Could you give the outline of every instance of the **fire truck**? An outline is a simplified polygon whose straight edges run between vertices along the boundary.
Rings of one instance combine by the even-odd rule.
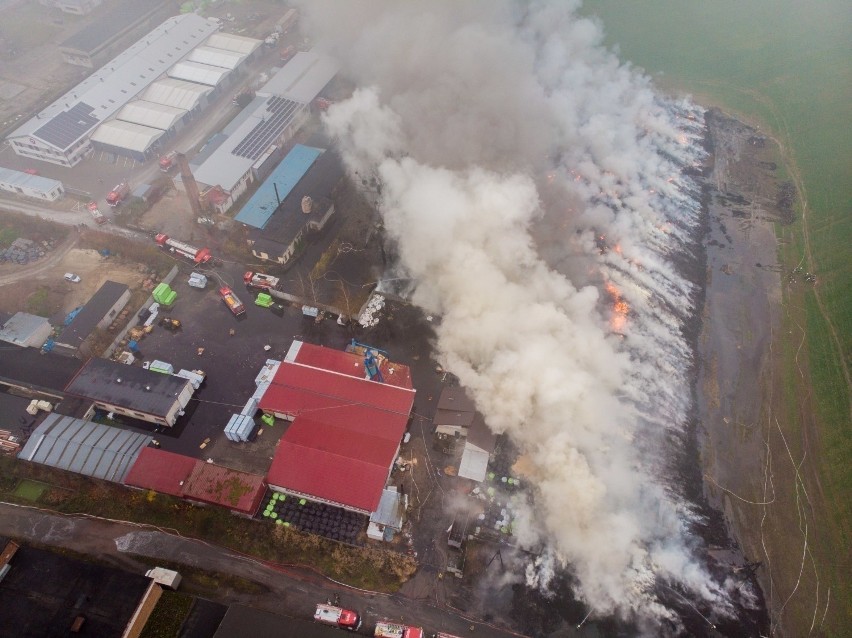
[[[423,628],[419,628],[386,621],[382,621],[377,623],[374,634],[374,638],[424,638]]]
[[[245,313],[245,306],[228,287],[223,287],[219,289],[219,293],[228,308],[235,316],[239,316]]]
[[[161,157],[160,158],[158,163],[159,165],[159,170],[164,173],[168,173],[173,168],[177,165],[177,151],[173,151]]]
[[[261,289],[262,290],[277,289],[279,284],[279,278],[264,274],[249,271],[244,274],[244,279],[245,285],[249,288]]]
[[[126,181],[118,184],[110,191],[106,197],[107,204],[112,207],[116,207],[124,201],[129,193],[129,186]]]
[[[362,621],[358,613],[350,610],[328,604],[318,604],[314,616],[314,620],[321,623],[352,631],[356,631],[360,628]]]
[[[100,212],[97,202],[93,202],[95,201],[89,203],[87,207],[96,223],[100,225],[105,223],[109,220]]]
[[[212,255],[207,247],[200,249],[186,243],[171,238],[164,234],[160,233],[155,236],[155,242],[161,247],[177,254],[190,260],[196,264],[205,264],[212,260]]]

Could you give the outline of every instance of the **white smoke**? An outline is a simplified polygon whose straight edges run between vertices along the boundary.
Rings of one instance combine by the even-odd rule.
[[[667,433],[680,431],[690,401],[686,371],[692,354],[679,329],[691,312],[691,285],[672,268],[671,256],[684,249],[698,215],[694,186],[680,174],[682,167],[700,160],[700,124],[686,118],[699,112],[690,105],[661,103],[646,80],[602,48],[599,24],[576,16],[576,2],[549,2],[316,2],[304,4],[303,26],[336,56],[359,88],[351,99],[331,107],[324,122],[340,143],[348,169],[360,178],[375,176],[381,185],[379,205],[389,235],[397,241],[403,268],[418,282],[413,301],[442,318],[436,334],[440,359],[471,392],[491,428],[508,434],[530,459],[537,492],[535,513],[520,528],[526,542],[544,541],[550,549],[529,571],[530,584],[544,586],[555,565],[568,566],[577,578],[576,595],[597,613],[656,619],[674,617],[652,595],[655,583],[671,583],[722,610],[726,596],[690,555],[686,528],[691,513],[662,481]]]

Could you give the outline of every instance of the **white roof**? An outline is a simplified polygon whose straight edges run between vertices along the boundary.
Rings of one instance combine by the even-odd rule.
[[[211,87],[201,84],[170,78],[163,78],[150,85],[141,96],[143,100],[192,111],[203,96],[212,91]]]
[[[169,77],[175,78],[212,86],[217,86],[229,72],[227,69],[194,62],[185,61],[177,63],[167,72]]]
[[[220,67],[232,70],[239,66],[246,56],[240,53],[206,46],[200,46],[193,50],[187,58],[188,61],[196,62],[212,66]]]
[[[466,443],[459,467],[458,476],[480,482],[485,479],[489,460],[489,453],[476,446]]]
[[[116,119],[162,130],[170,130],[175,124],[187,111],[182,109],[142,100],[136,100],[123,107],[117,115]]]
[[[116,147],[141,152],[146,151],[157,139],[163,135],[164,131],[158,129],[119,120],[112,120],[104,123],[94,131],[91,137],[92,141],[110,145]]]
[[[274,115],[269,109],[269,98],[256,97],[254,101],[241,112],[224,131],[229,135],[200,165],[195,166],[193,174],[197,182],[209,186],[219,185],[225,190],[230,192],[243,176],[249,171],[256,160],[232,153],[255,129],[258,125],[273,119]],[[299,106],[300,112],[305,107]]]
[[[222,49],[248,55],[257,49],[263,43],[259,40],[239,35],[217,32],[210,36],[205,43],[206,46]]]
[[[43,317],[22,312],[16,312],[0,329],[0,341],[12,343],[18,345],[26,345],[27,341],[45,328],[50,329],[49,320]]]
[[[339,70],[337,63],[330,57],[317,53],[312,50],[307,52],[299,52],[258,91],[258,95],[273,95],[283,97],[307,104],[313,101],[327,84],[332,80]]]
[[[43,139],[48,144],[61,149],[66,149],[90,132],[100,122],[108,118],[140,93],[177,61],[181,59],[217,29],[216,25],[195,14],[190,13],[170,18],[40,112],[13,132],[9,137],[35,136]],[[78,126],[76,120],[69,123],[60,119],[61,131],[53,131],[46,125],[59,116],[81,104],[89,106],[79,108],[90,112],[90,117]]]
[[[62,182],[57,180],[41,176],[30,174],[12,169],[0,167],[0,184],[6,185],[10,187],[19,187],[47,193],[54,191],[58,187],[62,187]]]

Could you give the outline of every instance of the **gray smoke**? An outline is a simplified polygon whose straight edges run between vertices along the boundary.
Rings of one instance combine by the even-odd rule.
[[[688,103],[670,104],[656,96],[647,80],[602,47],[600,25],[576,15],[577,3],[565,2],[316,2],[303,4],[303,28],[338,59],[359,88],[350,99],[331,107],[324,122],[339,142],[350,172],[377,177],[382,186],[379,206],[388,232],[399,245],[401,265],[418,283],[413,301],[441,317],[436,344],[442,363],[468,387],[492,430],[508,433],[531,462],[537,502],[518,531],[526,543],[545,542],[550,550],[528,568],[528,583],[546,588],[552,570],[565,565],[577,576],[576,594],[597,613],[655,620],[674,616],[652,594],[657,582],[671,583],[724,612],[727,596],[691,556],[687,528],[692,512],[664,481],[666,434],[680,431],[690,399],[686,374],[691,355],[679,329],[691,312],[692,288],[671,265],[672,256],[683,250],[698,213],[694,187],[681,173],[683,166],[700,161],[698,111]]]

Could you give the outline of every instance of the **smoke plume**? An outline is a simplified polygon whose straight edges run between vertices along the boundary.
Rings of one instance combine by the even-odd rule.
[[[442,315],[436,343],[442,362],[470,391],[492,430],[507,433],[531,462],[537,505],[519,531],[524,542],[544,542],[549,550],[527,570],[529,583],[546,588],[549,570],[566,566],[576,576],[576,595],[596,613],[657,621],[674,616],[653,594],[659,584],[676,588],[718,610],[726,609],[726,594],[692,557],[687,529],[692,513],[668,477],[667,452],[681,430],[689,403],[688,369],[692,352],[680,333],[683,321],[692,314],[693,287],[671,265],[686,250],[699,214],[695,188],[682,169],[700,160],[701,113],[688,103],[670,103],[659,99],[646,79],[603,48],[600,25],[576,15],[577,3],[560,0],[549,2],[312,2],[303,4],[303,29],[339,60],[359,88],[350,99],[331,107],[324,121],[341,146],[348,169],[360,179],[375,176],[382,187],[377,201],[388,233],[397,243],[402,267],[418,282],[412,299],[429,312]]]

